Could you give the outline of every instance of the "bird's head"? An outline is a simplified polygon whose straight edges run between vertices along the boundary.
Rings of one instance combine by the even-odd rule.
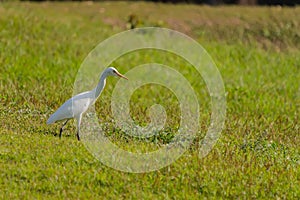
[[[117,71],[118,70],[113,67],[110,67],[105,70],[105,71],[107,74],[107,76],[116,76],[126,79],[127,80],[129,79]]]

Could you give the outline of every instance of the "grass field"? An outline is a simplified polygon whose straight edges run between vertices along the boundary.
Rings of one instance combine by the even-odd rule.
[[[116,2],[88,3],[0,3],[0,142],[0,199],[32,199],[43,198],[76,199],[178,199],[226,198],[257,199],[300,199],[300,131],[299,127],[300,95],[300,8],[270,7],[210,7],[206,6]],[[49,126],[45,123],[50,114],[72,95],[74,81],[80,65],[89,52],[100,42],[112,35],[127,29],[130,15],[139,20],[136,27],[157,26],[170,28],[183,32],[192,37],[203,45],[215,61],[223,78],[227,94],[227,115],[224,130],[215,147],[206,158],[198,159],[197,140],[186,153],[172,165],[151,173],[134,174],[117,171],[102,164],[92,156],[75,136],[75,128],[71,122],[67,127],[61,140],[55,135],[58,131],[60,124]],[[168,106],[164,99],[169,98],[171,107],[167,108],[168,116],[168,136],[174,134],[178,120],[178,108],[172,100],[174,96],[163,88],[145,87],[136,92],[132,98],[132,115],[136,121],[142,124],[147,122],[146,109],[155,102]],[[117,79],[112,78],[96,104],[99,117],[108,124],[108,134],[115,143],[124,147],[131,143],[137,149],[142,142],[127,136],[112,128],[110,105],[110,96]],[[119,58],[114,63],[122,73],[139,63],[162,62],[167,64],[174,60],[170,54],[166,56],[156,51],[142,51]],[[198,97],[202,99],[201,126],[205,131],[209,124],[209,97],[202,80],[193,84],[198,90]],[[150,144],[158,147],[163,143],[168,141],[168,137],[158,135]],[[192,82],[199,79],[183,67],[177,67]],[[178,66],[184,66],[183,60],[177,60]],[[149,99],[142,103],[139,99]]]

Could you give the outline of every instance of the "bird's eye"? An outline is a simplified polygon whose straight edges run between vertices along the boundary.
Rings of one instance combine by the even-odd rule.
[[[116,70],[113,70],[113,73],[116,73]]]

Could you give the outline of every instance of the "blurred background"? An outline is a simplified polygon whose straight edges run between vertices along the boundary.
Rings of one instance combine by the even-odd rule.
[[[300,4],[300,0],[143,0],[146,1],[154,2],[171,3],[184,3],[203,4],[215,5],[226,4],[230,4],[249,5],[280,5],[295,6],[296,4]],[[117,1],[115,0],[93,0],[96,1]],[[35,1],[46,1],[44,0],[32,0]],[[60,1],[65,1],[63,0],[57,0]],[[133,1],[137,1],[139,0],[135,0]],[[85,0],[81,0],[83,1]]]

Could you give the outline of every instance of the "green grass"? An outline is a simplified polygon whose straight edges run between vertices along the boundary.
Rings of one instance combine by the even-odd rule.
[[[0,143],[0,199],[66,198],[95,199],[129,198],[134,199],[184,199],[215,198],[272,199],[276,198],[289,199],[299,199],[300,195],[300,136],[299,124],[300,94],[300,15],[299,8],[271,7],[220,7],[212,8],[206,6],[116,2],[112,3],[106,2],[91,5],[87,3],[0,3]],[[227,94],[227,115],[225,127],[215,147],[208,156],[202,159],[198,158],[198,139],[181,158],[171,165],[155,172],[140,174],[125,173],[106,167],[93,157],[75,137],[75,127],[70,122],[61,140],[53,135],[58,132],[60,124],[47,126],[46,121],[50,114],[72,95],[73,83],[80,65],[87,54],[101,41],[114,34],[126,29],[129,14],[138,18],[138,27],[149,26],[159,26],[171,28],[184,32],[198,41],[205,47],[216,63],[223,78]],[[178,108],[171,93],[163,88],[141,87],[131,98],[132,115],[136,121],[142,124],[147,123],[146,108],[156,103],[171,105],[167,110],[169,117],[166,129],[169,136],[160,135],[147,143],[155,147],[169,141],[176,130]],[[206,130],[209,124],[209,98],[204,83],[184,68],[184,61],[157,51],[142,51],[119,58],[113,63],[123,72],[138,64],[152,62],[171,63],[175,58],[179,70],[190,80],[198,91],[197,95],[201,100],[201,129]],[[117,79],[109,79],[109,84],[96,104],[100,119],[108,122],[107,133],[115,143],[124,147],[130,146],[138,149],[143,142],[122,134],[111,124],[110,96]],[[163,101],[167,96],[171,102]]]

